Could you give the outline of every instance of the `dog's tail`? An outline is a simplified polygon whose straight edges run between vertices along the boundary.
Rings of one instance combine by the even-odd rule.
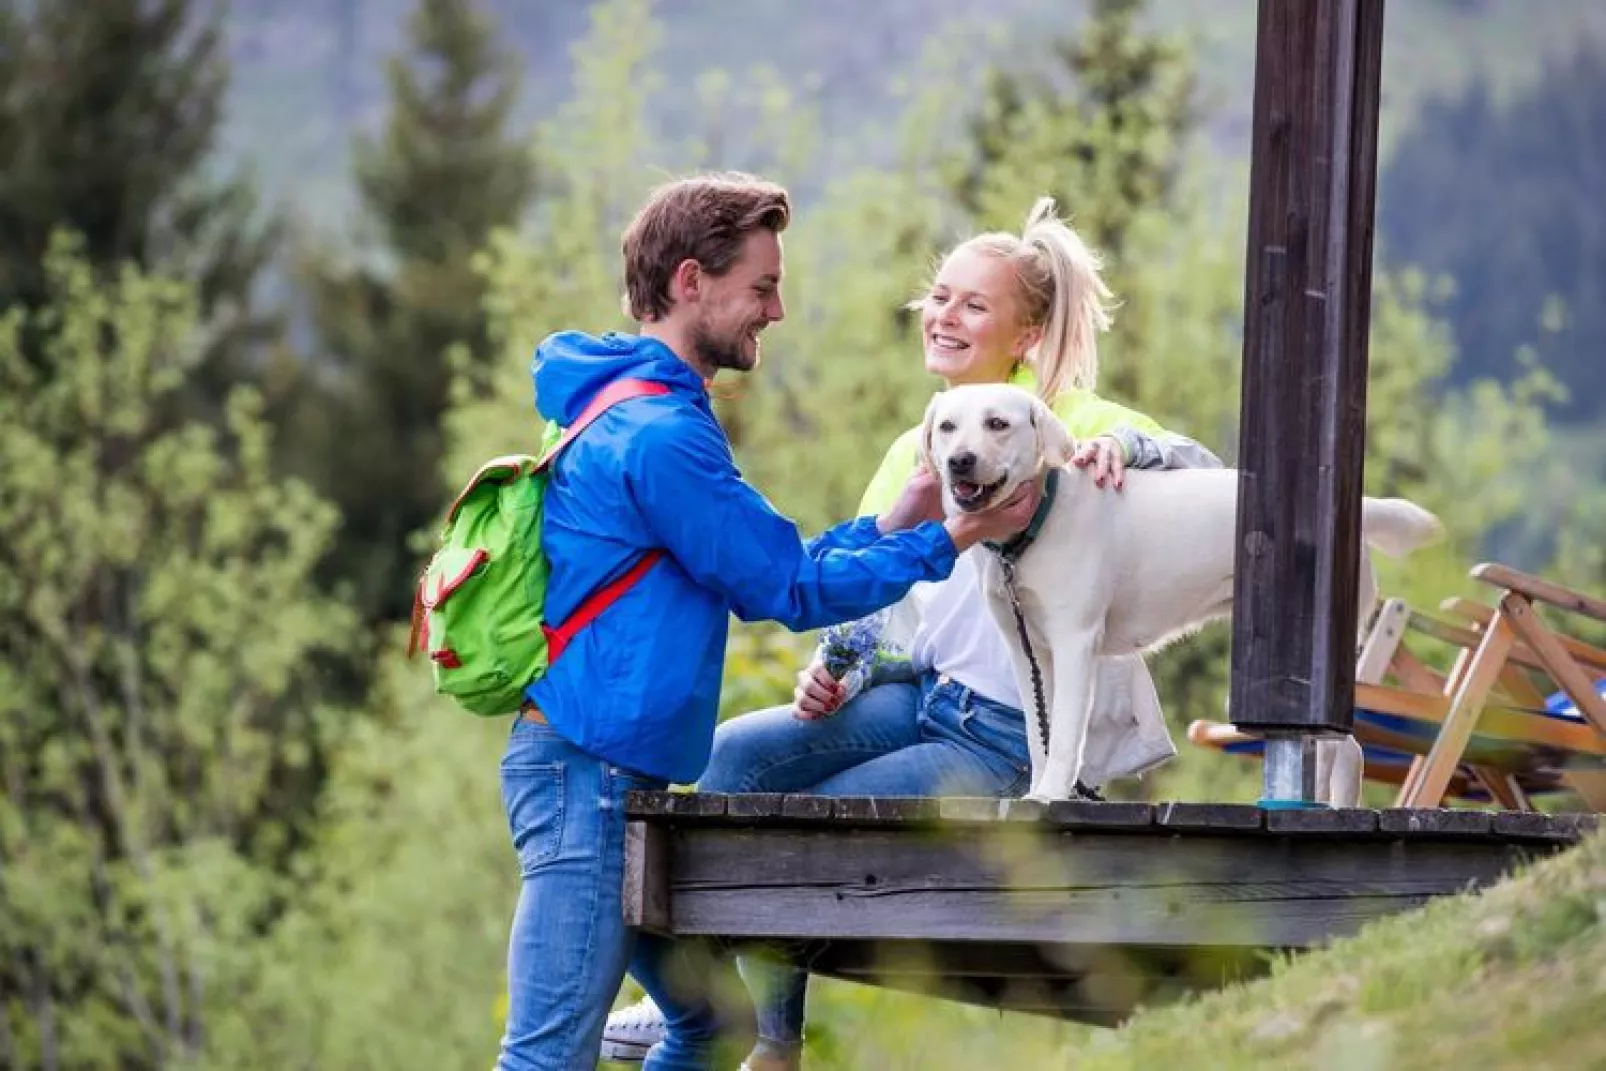
[[[1435,541],[1443,535],[1443,526],[1434,514],[1408,500],[1400,498],[1368,498],[1363,501],[1362,533],[1364,542],[1391,557],[1402,557],[1422,546]]]

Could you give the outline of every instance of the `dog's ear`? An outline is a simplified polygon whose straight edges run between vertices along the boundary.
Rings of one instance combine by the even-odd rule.
[[[919,457],[929,471],[936,473],[937,469],[933,455],[933,431],[940,394],[935,394],[928,404],[924,416],[919,441]]]
[[[1048,405],[1039,399],[1034,398],[1031,411],[1031,418],[1036,430],[1040,459],[1046,467],[1061,467],[1070,463],[1076,448],[1075,441],[1058,417]]]

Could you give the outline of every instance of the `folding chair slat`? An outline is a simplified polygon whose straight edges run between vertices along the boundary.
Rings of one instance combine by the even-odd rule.
[[[1575,660],[1606,674],[1606,649],[1588,643],[1571,637],[1552,633],[1560,644]],[[1463,598],[1452,598],[1441,603],[1441,609],[1466,617],[1480,625],[1485,625],[1494,615],[1494,608]]]
[[[1561,609],[1582,614],[1606,624],[1606,601],[1573,590],[1497,563],[1481,563],[1472,570],[1471,575],[1475,578],[1507,591],[1518,593],[1532,600],[1544,602]]]
[[[1561,646],[1554,635],[1534,613],[1532,607],[1522,595],[1509,591],[1501,599],[1501,618],[1510,620],[1512,627],[1540,656],[1546,669],[1583,716],[1602,734],[1606,736],[1606,701],[1595,691],[1595,686]]]
[[[1511,626],[1502,615],[1498,615],[1482,637],[1465,674],[1457,676],[1450,707],[1438,736],[1424,761],[1413,772],[1417,775],[1409,778],[1401,793],[1400,806],[1438,806],[1471,736],[1482,707],[1513,645],[1515,637]]]

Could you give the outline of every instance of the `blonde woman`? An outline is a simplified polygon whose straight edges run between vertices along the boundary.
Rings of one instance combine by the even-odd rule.
[[[701,790],[728,793],[782,792],[840,796],[1021,795],[1031,775],[1024,716],[1005,640],[986,609],[975,571],[977,549],[962,554],[948,580],[917,586],[906,601],[908,672],[851,694],[827,672],[820,654],[800,673],[792,704],[737,717],[719,726]],[[1167,432],[1147,416],[1095,395],[1098,334],[1109,327],[1111,295],[1101,276],[1099,261],[1044,197],[1032,209],[1021,234],[984,232],[948,252],[925,295],[913,304],[921,315],[925,368],[948,385],[1009,382],[1034,391],[1049,404],[1082,446],[1074,463],[1093,469],[1098,483],[1118,493],[1126,468],[1219,467],[1216,457],[1193,441]],[[1111,726],[1085,758],[1093,783],[1144,772],[1175,754],[1145,667],[1135,658],[1106,663],[1099,678],[1099,719]],[[741,968],[758,1004],[758,1042],[746,1065],[749,1071],[795,1071],[800,1067],[807,974],[798,968],[745,958]],[[919,465],[917,427],[893,442],[862,498],[860,514],[877,513],[897,497]],[[649,1001],[610,1017],[603,1053],[613,1059],[638,1058],[664,1034],[663,1021]]]

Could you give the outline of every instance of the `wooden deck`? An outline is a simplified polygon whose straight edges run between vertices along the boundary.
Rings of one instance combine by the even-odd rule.
[[[1139,1006],[1251,976],[1265,967],[1267,950],[1309,948],[1354,932],[1369,921],[1497,880],[1522,863],[1568,846],[1594,826],[1594,816],[1435,810],[1262,811],[1254,806],[1067,802],[1051,805],[976,799],[858,799],[800,796],[639,793],[631,797],[625,899],[627,922],[657,932],[779,945],[818,973],[1102,1024],[1118,1023]]]

